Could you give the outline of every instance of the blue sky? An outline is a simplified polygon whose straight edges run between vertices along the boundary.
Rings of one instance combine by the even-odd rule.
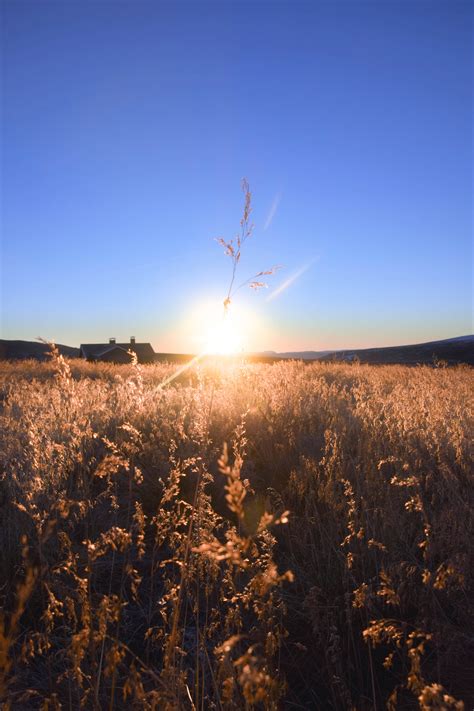
[[[38,335],[72,345],[134,335],[163,351],[194,351],[206,304],[223,300],[231,266],[213,238],[233,236],[238,228],[242,203],[240,179],[247,176],[253,195],[254,236],[245,245],[240,266],[242,279],[276,263],[284,267],[261,293],[239,292],[235,304],[253,326],[245,347],[252,349],[296,350],[387,345],[455,336],[472,332],[472,4],[454,0],[291,2],[195,2],[3,0],[2,5],[2,148],[1,337],[32,340]],[[288,288],[269,300],[272,291],[301,271]]]

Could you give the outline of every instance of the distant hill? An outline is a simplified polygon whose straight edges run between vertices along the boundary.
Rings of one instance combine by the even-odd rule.
[[[285,359],[293,359],[314,360],[321,359],[333,352],[329,350],[325,350],[323,351],[312,351],[290,352],[280,352],[278,353],[272,352],[272,356]],[[269,352],[265,352],[265,356],[269,354]]]
[[[381,364],[403,364],[414,365],[420,363],[432,363],[436,359],[452,364],[462,363],[474,365],[474,334],[460,337],[418,344],[390,347],[363,349],[358,349],[335,351],[324,356],[324,360],[333,360],[352,361],[358,358],[362,363]]]
[[[458,337],[418,344],[365,349],[352,349],[333,351],[328,350],[318,351],[281,352],[267,351],[245,354],[245,358],[248,362],[271,363],[291,359],[310,361],[318,360],[331,361],[354,361],[357,357],[362,363],[383,364],[404,364],[433,363],[435,359],[445,361],[450,364],[464,363],[474,365],[474,334]],[[166,361],[180,363],[188,362],[194,356],[190,355],[157,353],[154,358],[158,362]],[[231,361],[242,356],[219,356]],[[215,356],[205,356],[203,360],[212,360]]]
[[[417,344],[378,348],[314,351],[280,352],[269,351],[247,354],[246,359],[251,362],[271,363],[287,359],[294,359],[308,361],[318,360],[351,362],[357,359],[362,363],[383,364],[403,364],[414,365],[420,363],[433,363],[435,359],[445,361],[449,364],[465,363],[474,366],[474,334],[447,339]],[[0,340],[0,359],[25,359],[32,358],[40,360],[47,360],[48,346],[40,342],[15,340]],[[185,363],[192,359],[193,355],[165,353],[155,353],[155,362],[164,362]],[[57,344],[61,354],[71,358],[79,357],[79,349],[65,345]],[[236,357],[228,356],[227,360],[231,360]],[[210,355],[206,359],[213,360]]]
[[[0,339],[0,359],[18,360],[29,359],[46,360],[48,357],[49,346],[43,343],[35,341],[9,340]],[[70,358],[79,357],[79,349],[64,345],[56,344],[61,354]]]

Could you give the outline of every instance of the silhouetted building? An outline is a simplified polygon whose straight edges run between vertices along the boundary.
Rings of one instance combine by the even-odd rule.
[[[155,360],[155,353],[150,343],[136,343],[135,337],[131,337],[129,343],[117,343],[115,338],[110,338],[109,343],[95,344],[81,344],[80,349],[80,356],[90,361],[96,361],[116,363],[130,363],[132,359],[131,351],[135,352],[139,363],[153,363]]]

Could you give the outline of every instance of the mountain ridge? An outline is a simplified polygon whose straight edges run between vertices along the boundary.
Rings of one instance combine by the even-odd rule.
[[[432,363],[437,360],[445,361],[449,364],[464,363],[474,366],[474,335],[470,334],[451,338],[408,345],[376,347],[357,349],[347,349],[312,351],[288,351],[282,352],[270,351],[256,352],[247,354],[248,358],[257,362],[277,362],[281,360],[326,361],[344,361],[349,362],[357,360],[363,363],[382,364],[403,364]],[[27,359],[48,360],[49,344],[35,341],[13,340],[0,339],[0,360],[20,360]],[[175,362],[184,362],[190,355],[157,352],[154,357],[157,362],[167,360]],[[71,358],[79,358],[79,348],[57,343],[57,348],[62,355]]]
[[[431,362],[435,359],[444,360],[449,363],[467,363],[474,366],[474,335],[470,334],[451,338],[406,345],[334,350],[330,351],[308,351],[276,353],[275,357],[286,359],[290,358],[305,360],[325,360],[352,361],[357,359],[366,363],[400,363],[411,364]]]

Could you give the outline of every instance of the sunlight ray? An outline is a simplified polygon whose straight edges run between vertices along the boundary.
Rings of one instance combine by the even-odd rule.
[[[279,296],[301,277],[305,272],[309,270],[312,265],[318,260],[315,258],[301,268],[285,280],[268,295],[266,302],[270,302]]]

